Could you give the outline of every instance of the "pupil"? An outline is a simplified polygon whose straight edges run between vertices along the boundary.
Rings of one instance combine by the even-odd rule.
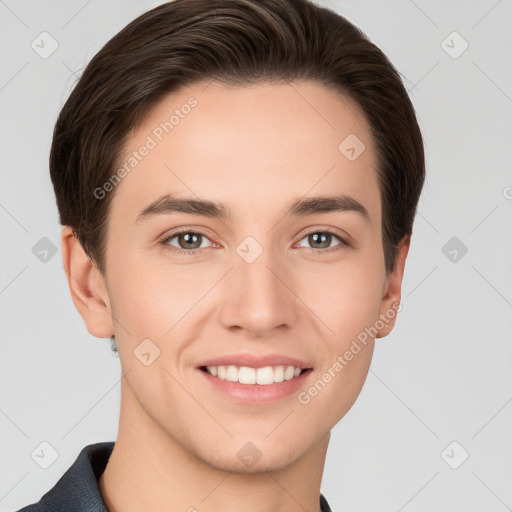
[[[196,244],[196,247],[192,247],[195,248],[199,248],[201,244],[197,242],[199,238],[202,235],[186,233],[181,235],[182,238],[185,239],[185,243],[190,244]],[[191,247],[186,247],[189,248]]]
[[[316,244],[320,244],[324,248],[329,247],[331,235],[328,233],[315,233],[309,236],[309,240],[312,245]],[[201,235],[195,234],[186,233],[181,235],[181,236],[185,241],[186,244],[191,244],[196,246],[192,248],[199,248],[201,244],[198,241]]]
[[[315,233],[312,235],[310,235],[310,242],[312,245],[316,243],[325,244],[321,247],[324,248],[329,247],[330,243],[330,239],[331,235],[328,233]],[[320,238],[320,243],[319,241]]]

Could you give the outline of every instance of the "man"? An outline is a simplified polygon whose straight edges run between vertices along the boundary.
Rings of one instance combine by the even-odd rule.
[[[53,139],[50,165],[62,226],[62,254],[72,299],[92,336],[115,339],[121,365],[121,411],[117,441],[86,446],[73,466],[40,502],[21,510],[148,511],[330,511],[320,489],[330,431],[357,400],[370,366],[375,339],[388,335],[395,324],[414,215],[425,177],[423,145],[413,108],[396,71],[380,50],[343,17],[305,0],[174,0],[142,15],[111,39],[90,62],[59,116]]]

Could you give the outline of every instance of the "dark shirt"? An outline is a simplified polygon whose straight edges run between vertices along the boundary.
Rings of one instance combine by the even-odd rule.
[[[114,446],[114,442],[100,442],[102,443],[91,444],[84,447],[75,461],[50,490],[36,503],[26,506],[16,512],[109,512],[99,491],[98,480],[106,467]],[[321,512],[332,512],[324,496],[320,494]]]

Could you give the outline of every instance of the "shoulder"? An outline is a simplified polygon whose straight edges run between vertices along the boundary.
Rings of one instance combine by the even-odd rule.
[[[83,448],[74,462],[51,489],[37,502],[26,506],[16,512],[68,512],[72,510],[76,512],[108,512],[99,489],[98,480],[105,468],[114,446],[114,442],[102,442],[88,445]]]
[[[320,492],[320,502],[321,512],[332,512],[332,511],[325,497]]]

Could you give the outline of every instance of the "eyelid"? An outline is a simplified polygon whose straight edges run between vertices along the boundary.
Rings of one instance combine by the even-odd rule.
[[[303,247],[311,252],[321,254],[328,254],[341,248],[353,247],[352,237],[346,232],[332,228],[323,227],[315,228],[310,227],[291,245],[294,246],[308,236],[314,233],[326,233],[332,235],[338,239],[340,243],[332,247],[321,249]],[[198,234],[206,238],[218,247],[220,244],[214,241],[204,232],[202,227],[197,229],[190,226],[188,227],[184,227],[170,233],[168,232],[159,238],[159,244],[163,245],[170,251],[176,253],[185,253],[188,255],[192,255],[199,251],[206,249],[206,247],[188,250],[173,246],[165,242],[183,233],[189,233]],[[345,233],[343,235],[339,232]]]
[[[303,247],[305,249],[316,254],[330,254],[335,251],[348,248],[353,247],[352,239],[348,234],[342,235],[336,230],[332,228],[317,228],[315,229],[309,230],[300,237],[293,245],[294,246],[301,242],[305,238],[310,235],[314,233],[325,233],[333,236],[339,240],[339,243],[332,247],[321,249],[317,249],[313,248]]]
[[[181,234],[185,233],[189,233],[198,234],[209,240],[213,243],[211,244],[220,245],[211,239],[212,237],[207,234],[202,230],[206,228],[201,228],[197,229],[192,227],[185,227],[172,232],[168,232],[163,235],[159,238],[158,243],[163,245],[167,247],[172,247],[171,251],[174,250],[179,252],[194,253],[201,250],[206,248],[201,248],[188,250],[182,249],[178,247],[171,246],[165,242]]]
[[[353,239],[346,231],[339,228],[335,228],[330,226],[314,226],[312,227],[305,228],[300,236],[297,240],[298,241],[302,240],[304,237],[314,233],[328,233],[333,235],[337,237],[342,241],[350,245],[356,244]]]

